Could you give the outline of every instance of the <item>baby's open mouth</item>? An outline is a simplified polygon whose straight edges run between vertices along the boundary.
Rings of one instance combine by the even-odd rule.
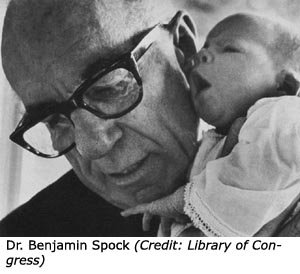
[[[190,78],[191,84],[192,93],[194,93],[194,96],[201,94],[199,93],[210,88],[211,86],[211,84],[197,72],[198,73],[192,73]]]

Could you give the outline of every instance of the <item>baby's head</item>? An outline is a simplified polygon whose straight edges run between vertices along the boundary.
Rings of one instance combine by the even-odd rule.
[[[236,14],[225,19],[216,25],[209,33],[203,47],[188,63],[188,77],[195,106],[200,118],[222,130],[226,131],[235,119],[241,116],[245,116],[248,109],[259,99],[264,97],[277,96],[296,93],[300,84],[295,75],[299,71],[298,64],[300,65],[300,39],[288,26],[282,23],[275,22],[263,17],[247,14]]]

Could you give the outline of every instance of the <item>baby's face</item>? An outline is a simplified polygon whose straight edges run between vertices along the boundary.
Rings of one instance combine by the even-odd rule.
[[[276,92],[276,74],[273,61],[267,51],[266,43],[268,39],[271,39],[269,31],[263,25],[240,16],[237,16],[226,19],[213,28],[209,34],[203,47],[190,61],[191,68],[188,78],[190,83],[193,100],[199,116],[207,122],[221,129],[227,129],[236,118],[245,115],[249,107],[262,97],[271,96]]]

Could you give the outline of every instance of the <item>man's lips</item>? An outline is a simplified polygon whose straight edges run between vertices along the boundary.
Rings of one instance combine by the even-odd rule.
[[[121,179],[123,178],[131,175],[141,168],[144,163],[148,157],[148,155],[146,156],[140,160],[139,160],[133,164],[127,167],[121,171],[120,172],[116,172],[107,174],[107,175],[116,179]]]

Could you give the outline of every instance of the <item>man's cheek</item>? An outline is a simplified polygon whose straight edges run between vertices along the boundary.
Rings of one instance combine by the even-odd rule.
[[[59,129],[55,129],[57,130],[49,129],[53,146],[54,149],[58,151],[62,151],[64,150],[74,143],[74,133],[72,129],[68,128],[63,128]]]

